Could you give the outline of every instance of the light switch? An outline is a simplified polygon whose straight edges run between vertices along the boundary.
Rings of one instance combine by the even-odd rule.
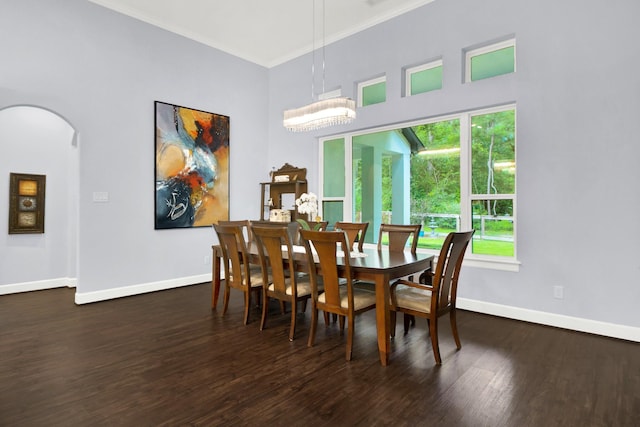
[[[108,202],[109,200],[109,194],[110,193],[102,191],[104,192],[93,192],[93,201],[96,202]]]

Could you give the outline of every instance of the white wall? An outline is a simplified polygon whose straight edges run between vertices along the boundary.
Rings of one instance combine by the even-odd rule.
[[[66,118],[78,133],[78,253],[76,302],[88,302],[211,279],[211,266],[205,261],[215,240],[211,228],[154,230],[154,100],[162,101],[230,116],[231,218],[257,218],[259,210],[259,181],[265,181],[270,167],[267,163],[267,69],[124,16],[83,0],[52,2],[44,0],[25,0],[3,5],[0,17],[0,108],[26,104],[44,107]],[[20,275],[2,260],[2,285],[60,275],[53,267],[41,275]],[[1,166],[7,174],[18,166],[6,141],[1,141],[3,157],[9,151],[9,160]],[[109,203],[92,202],[94,191],[109,192]],[[47,235],[59,226],[47,211]],[[11,243],[2,250],[13,251]],[[47,248],[52,254],[59,248]]]
[[[74,176],[68,176],[78,151],[73,146],[74,130],[64,119],[46,110],[28,106],[17,106],[0,110],[0,200],[4,201],[0,214],[0,224],[6,227],[8,222],[8,209],[10,173],[23,173],[45,175],[45,234],[8,234],[6,228],[0,234],[0,257],[2,264],[0,271],[0,294],[23,290],[73,285],[75,274],[76,243],[72,229],[76,226],[72,214],[78,208],[73,196],[77,181]]]
[[[560,325],[577,324],[576,329],[615,329],[627,338],[640,339],[640,311],[636,310],[640,295],[640,221],[640,192],[636,189],[640,181],[640,144],[637,137],[637,118],[640,112],[640,56],[638,52],[640,3],[633,1],[597,2],[541,0],[450,0],[438,1],[326,47],[326,88],[342,87],[343,94],[354,97],[356,83],[384,73],[387,77],[387,102],[360,109],[355,123],[310,134],[289,134],[278,124],[281,110],[308,103],[310,55],[271,69],[269,118],[272,164],[286,158],[295,164],[308,160],[312,165],[309,174],[313,183],[317,176],[317,137],[512,102],[517,103],[518,218],[518,255],[521,266],[519,273],[465,267],[459,292],[462,305],[497,314]],[[517,73],[467,84],[462,83],[463,49],[512,35],[517,39]],[[402,68],[440,57],[444,60],[443,90],[402,99]],[[564,299],[553,298],[553,286],[564,286]]]

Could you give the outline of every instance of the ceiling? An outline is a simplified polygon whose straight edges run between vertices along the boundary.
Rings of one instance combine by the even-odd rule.
[[[435,0],[180,0],[88,0],[94,3],[202,43],[263,66],[272,67],[321,47],[426,4]],[[324,5],[324,37],[322,32],[323,1]]]

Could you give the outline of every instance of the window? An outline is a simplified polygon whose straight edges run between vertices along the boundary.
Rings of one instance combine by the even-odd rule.
[[[358,86],[358,107],[362,107],[378,103],[386,102],[386,77],[384,76],[378,78],[359,83]]]
[[[346,177],[344,169],[334,168],[334,165],[344,165],[346,161],[345,138],[337,138],[339,139],[325,140],[322,146],[322,150],[321,160],[327,169],[331,169],[332,173],[324,173],[322,181],[322,201],[321,210],[323,219],[331,226],[336,222],[344,220],[344,200],[346,189]]]
[[[442,88],[442,81],[443,65],[442,60],[438,60],[429,63],[407,69],[405,73],[405,96],[410,96],[435,90]]]
[[[472,217],[472,225],[476,232],[472,243],[473,247],[472,253],[514,257],[514,223],[515,179],[516,164],[515,157],[515,110],[509,110],[471,115],[471,190],[470,198]]]
[[[509,40],[465,52],[465,69],[466,81],[469,82],[515,72],[515,39]]]
[[[345,218],[355,221],[369,221],[372,232],[368,234],[366,242],[376,243],[380,223],[421,223],[423,227],[418,247],[427,250],[439,250],[447,233],[454,231],[476,229],[468,258],[499,265],[513,265],[516,255],[516,208],[515,105],[509,105],[497,108],[473,111],[395,127],[390,127],[359,134],[343,135],[338,139],[324,140],[321,145],[324,162],[321,166],[323,187],[321,191],[323,202],[323,217],[331,222]]]

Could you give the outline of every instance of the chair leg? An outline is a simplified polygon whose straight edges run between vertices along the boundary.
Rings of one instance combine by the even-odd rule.
[[[251,305],[251,291],[249,290],[244,292],[244,325],[248,324]]]
[[[456,311],[454,307],[450,312],[450,319],[452,331],[453,336],[458,350],[461,348],[461,344],[458,333],[456,318]]]
[[[396,315],[397,315],[396,311],[391,310],[390,313],[390,334],[391,338],[394,338],[395,336],[396,322]]]
[[[432,319],[429,323],[429,328],[431,339],[434,356],[437,365],[441,365],[441,358],[439,350],[438,335],[438,326],[437,317]]]
[[[306,298],[302,301],[301,308],[301,312],[304,313],[306,312],[308,298]]]
[[[260,330],[263,330],[265,328],[266,324],[268,309],[269,297],[265,294],[263,292],[263,298],[262,315],[260,327]]]
[[[230,296],[230,290],[229,286],[225,286],[225,288],[223,300],[223,315],[226,314],[228,307]]]
[[[339,316],[339,320],[340,332],[342,335],[344,331],[345,321],[345,316]]]
[[[289,341],[293,341],[295,333],[296,320],[297,310],[297,302],[295,298],[294,298],[291,303],[291,320],[289,336]]]
[[[317,328],[318,312],[317,308],[314,303],[312,306],[311,319],[311,323],[308,341],[308,347],[312,347],[314,343],[315,339],[316,329]],[[326,319],[326,312],[325,314],[325,321]]]
[[[262,288],[253,288],[252,291],[255,292],[256,300],[255,300],[256,302],[255,306],[256,308],[260,308],[261,299],[262,295]]]
[[[411,315],[405,313],[403,314],[404,330],[404,334],[406,335],[408,333],[410,325],[410,321]]]
[[[329,327],[330,321],[329,317],[329,313],[325,311],[323,311],[323,314],[326,328],[327,327]]]
[[[347,337],[346,360],[350,361],[352,357],[352,353],[354,333],[354,323],[355,325],[354,318],[356,316],[348,316],[348,333]],[[344,324],[344,316],[340,317],[342,324]]]
[[[412,315],[410,317],[410,324],[411,326],[415,326],[416,322],[415,317],[416,316]]]
[[[280,300],[279,303],[280,301],[280,306],[281,314],[283,314],[283,316],[286,312],[286,306],[284,301]]]

